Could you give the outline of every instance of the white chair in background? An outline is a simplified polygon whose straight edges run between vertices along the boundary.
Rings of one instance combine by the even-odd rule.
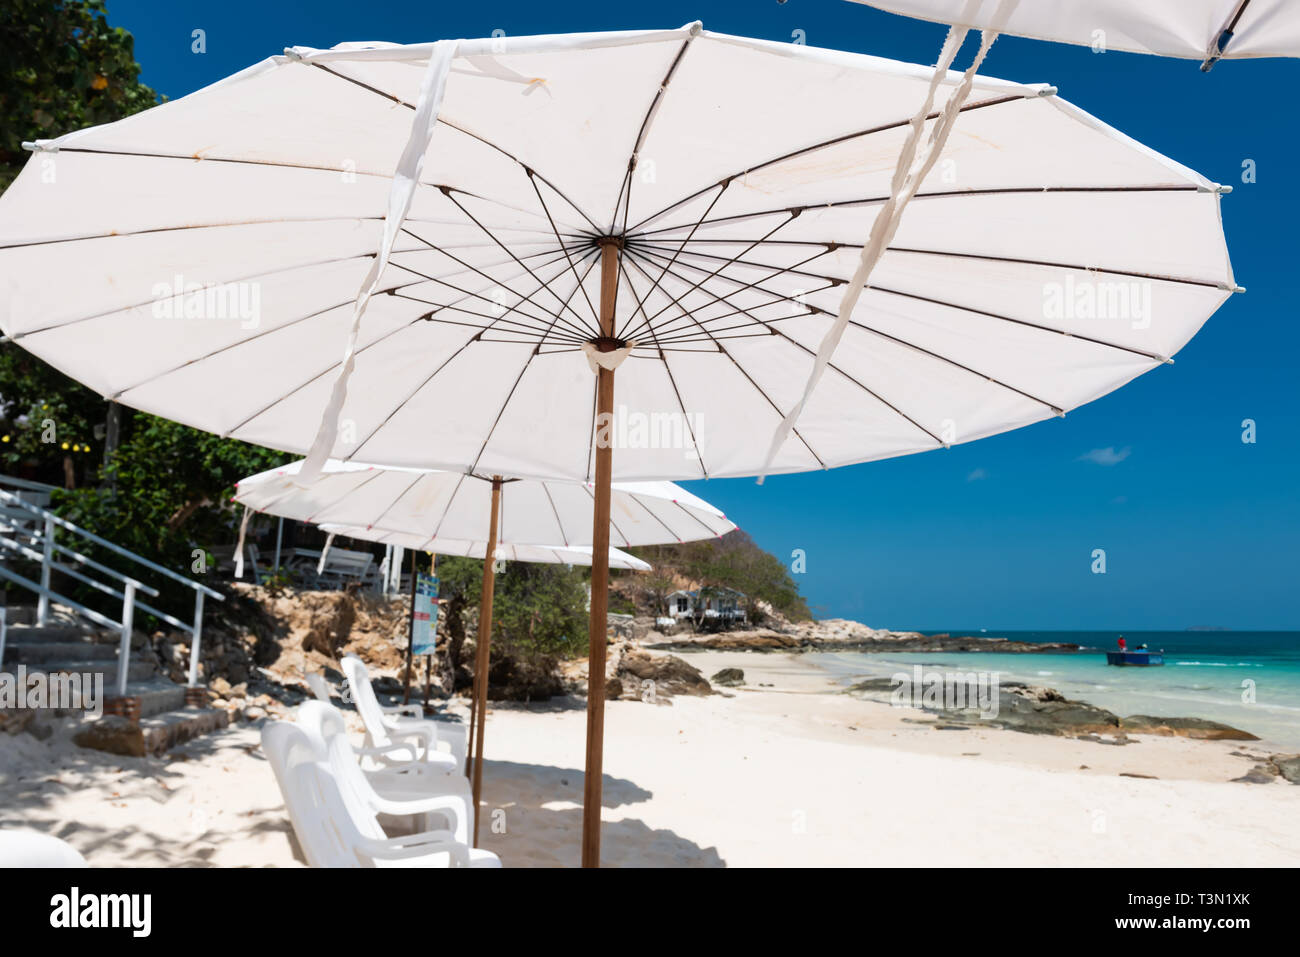
[[[500,860],[490,852],[471,849],[448,831],[434,830],[394,838],[386,837],[373,812],[352,799],[338,781],[329,764],[316,760],[316,749],[302,728],[286,722],[267,722],[262,731],[263,748],[275,771],[296,835],[309,864],[314,867],[453,866],[500,867]]]
[[[66,842],[58,838],[35,831],[25,830],[0,831],[0,868],[86,868],[88,864],[82,855]]]
[[[322,674],[315,672],[307,672],[305,676],[305,680],[316,699],[327,704],[331,703],[332,692],[329,683]]]
[[[358,802],[378,814],[414,818],[416,826],[425,830],[434,830],[436,817],[446,822],[446,826],[462,843],[469,843],[474,821],[471,790],[468,780],[461,774],[446,774],[422,761],[369,771],[364,771],[349,739],[343,714],[334,706],[317,701],[308,701],[298,707],[297,724],[312,743],[318,760],[328,763],[342,789]]]
[[[462,726],[440,721],[398,716],[396,708],[385,709],[379,702],[364,664],[357,656],[350,654],[343,657],[341,663],[352,692],[352,698],[366,728],[366,743],[368,748],[384,748],[393,744],[403,744],[404,748],[390,751],[383,761],[388,763],[418,760],[445,766],[449,758],[453,764],[448,771],[464,767],[467,749],[465,730]],[[446,753],[438,749],[439,742],[448,745]]]

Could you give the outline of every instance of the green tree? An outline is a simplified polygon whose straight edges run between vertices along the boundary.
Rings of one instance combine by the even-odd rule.
[[[0,191],[9,186],[28,157],[20,145],[25,141],[52,137],[89,126],[110,122],[157,104],[159,96],[139,81],[140,67],[134,56],[133,37],[125,29],[108,25],[104,0],[5,0],[0,29]]]

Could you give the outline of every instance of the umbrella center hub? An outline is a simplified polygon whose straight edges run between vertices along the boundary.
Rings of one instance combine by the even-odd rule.
[[[619,338],[607,336],[602,336],[589,339],[587,341],[597,352],[606,353],[614,352],[627,347],[629,343],[625,340]]]

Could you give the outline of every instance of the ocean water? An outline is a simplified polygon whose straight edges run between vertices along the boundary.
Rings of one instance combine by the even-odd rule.
[[[1263,744],[1294,751],[1300,749],[1300,632],[1123,632],[1130,650],[1145,642],[1152,651],[1164,650],[1165,666],[1144,668],[1107,666],[1104,651],[1115,650],[1119,632],[987,632],[953,629],[950,634],[998,637],[1029,642],[1074,642],[1088,649],[1079,653],[1006,654],[977,652],[901,653],[828,653],[816,655],[817,663],[843,679],[889,676],[918,664],[928,669],[999,673],[1001,679],[1053,687],[1070,698],[1083,700],[1121,715],[1145,714],[1169,717],[1199,717],[1219,721],[1260,736]]]

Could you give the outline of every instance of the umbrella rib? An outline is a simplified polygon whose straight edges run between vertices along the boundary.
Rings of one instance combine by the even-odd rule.
[[[539,288],[526,296],[521,294],[495,277],[453,255],[438,245],[403,228],[403,231],[425,244],[431,249],[445,256],[474,273],[536,307],[552,319],[551,326],[562,317],[550,311],[531,297],[544,288],[549,288],[547,284],[537,277],[527,265],[523,263],[512,253],[512,257],[538,282]],[[585,337],[586,330],[574,326],[570,323],[566,323],[567,328]],[[526,313],[521,314],[542,323],[546,323],[546,319]],[[567,250],[564,250],[565,258],[569,259]]]
[[[702,476],[707,479],[709,474],[701,453],[690,418],[686,411],[677,383],[660,345],[657,331],[650,324],[649,329],[651,338],[660,354],[658,358],[662,361],[685,425],[691,435],[693,448],[700,466]],[[643,300],[639,299],[632,278],[627,272],[623,262],[624,257],[619,256],[619,267],[627,282],[634,300],[644,319],[646,315],[643,306]],[[654,287],[647,292],[647,298]]]
[[[630,496],[634,502],[635,502],[670,535],[674,537],[677,542],[683,542],[682,536],[657,514],[635,493]]]
[[[610,234],[615,233],[620,206],[623,210],[623,226],[622,235],[626,235],[631,196],[632,178],[637,165],[640,151],[648,134],[650,125],[662,104],[668,86],[696,34],[692,33],[682,42],[659,86],[642,120],[611,217]],[[624,204],[624,193],[626,193],[626,204]]]
[[[756,382],[736,359],[728,352],[724,346],[715,343],[718,352],[727,357],[757,392],[768,402],[779,417],[784,418],[784,414],[779,407]],[[822,468],[826,468],[825,464],[797,429],[791,429],[793,433]],[[638,270],[644,271],[634,254],[631,258]],[[679,309],[684,309],[677,300],[673,298],[672,302],[677,305]],[[702,331],[708,336],[708,331],[701,326]]]
[[[673,504],[683,511],[690,518],[715,537],[721,537],[721,535],[701,519],[693,512],[678,501],[673,500]]]
[[[426,475],[422,473],[416,475],[413,481],[397,495],[397,496],[375,519],[371,524],[380,524],[386,517],[396,506]]]
[[[1193,184],[1153,184],[1147,185],[1095,186],[1054,186],[996,187],[924,192],[915,195],[912,201],[927,200],[956,199],[997,195],[1138,192],[1199,192],[1201,188]],[[888,200],[889,196],[872,196],[855,199],[810,203],[792,207],[780,207],[728,215],[705,221],[702,225],[714,225],[730,222],[738,222],[780,214],[795,209],[802,211],[849,209],[882,204]],[[637,237],[649,237],[661,233],[677,231],[687,228],[686,223],[637,232]],[[737,241],[702,238],[693,242],[743,242]]]
[[[1223,284],[1214,280],[1203,280],[1117,269],[1098,266],[1088,266],[1012,257],[1004,257],[981,254],[889,246],[888,251],[926,255],[1048,267],[1095,273],[1103,273],[1141,279],[1216,288],[1223,288]]]
[[[690,232],[685,239],[681,243],[678,250],[679,253],[690,240],[699,226],[712,210],[725,192],[729,183],[729,181],[722,184],[702,215],[701,220],[692,227]],[[658,279],[651,282],[650,288],[647,292],[647,299],[651,291],[652,293],[655,288],[660,288],[660,283],[669,268],[676,259],[676,254],[664,268]],[[643,308],[642,310],[643,320],[643,325],[649,327],[653,328],[653,319],[657,317],[663,310],[653,316],[646,316]],[[642,327],[639,326],[629,334],[625,325],[624,332],[618,338],[627,339],[633,338]]]
[[[530,183],[555,234],[565,252],[568,259],[568,249],[560,238],[550,211],[530,169],[525,168]],[[578,281],[585,300],[596,324],[599,325],[599,315],[586,290],[582,285],[582,280],[578,277],[576,268],[570,258],[569,263],[575,277]]]
[[[433,528],[432,537],[436,538],[441,528],[442,524],[446,519],[464,482],[466,475],[462,473],[458,478],[455,486],[445,505],[442,513],[439,517]]]
[[[621,539],[620,546],[626,548],[631,546],[626,536],[621,529],[616,521],[611,516],[610,521],[611,528],[617,535]],[[594,492],[590,483],[584,483],[583,487],[587,492],[594,504],[595,497]]]
[[[110,398],[115,400],[126,393],[134,390],[180,370],[285,329],[295,326],[302,322],[321,316],[354,303],[354,298],[350,299],[289,321],[273,328],[261,331],[256,334],[226,345],[200,356],[152,375],[145,379],[117,391]],[[402,284],[377,292],[376,294],[397,295],[397,290],[420,284],[426,280],[422,279]],[[413,324],[416,319],[399,329],[380,337],[373,342],[358,349],[358,354]],[[250,419],[238,424],[233,431],[246,425]],[[298,388],[302,388],[321,376],[317,376]],[[399,268],[405,268],[396,263],[392,263]],[[329,368],[335,368],[337,363]],[[401,298],[410,298],[403,295]]]
[[[403,100],[394,95],[316,62],[309,64],[322,70],[328,74],[353,84],[413,111],[417,109],[416,105]],[[519,159],[499,145],[478,134],[473,133],[438,115],[436,122],[486,145],[522,167],[526,166]],[[548,179],[544,175],[536,173],[558,195],[586,220],[596,234],[600,235],[600,227],[579,207],[575,204]]]
[[[443,285],[462,293],[469,298],[481,299],[486,302],[492,302],[480,294],[471,292],[449,283],[444,280],[431,276],[409,267],[396,262],[391,262],[394,266],[422,277],[423,279]],[[526,318],[531,319],[540,323],[546,323],[547,320],[539,316],[534,316],[529,313],[518,313]],[[552,322],[546,326],[546,330],[551,330],[554,325],[554,321],[560,318],[556,315],[547,313],[552,316]],[[506,309],[498,319],[504,319],[505,316],[517,310],[513,307],[509,309]],[[495,320],[486,327],[482,327],[485,331],[491,329],[495,324]],[[428,321],[444,321],[432,318],[433,313],[429,313],[430,317]],[[565,331],[567,336],[569,327],[565,326]],[[552,260],[547,266],[559,260]],[[454,306],[443,307],[446,308],[458,308]],[[543,337],[548,333],[543,332]],[[585,339],[581,339],[580,341],[585,341]]]
[[[849,325],[915,350],[961,369],[1045,406],[1058,415],[1064,415],[1064,410],[1052,403],[1031,394],[987,374],[980,372],[944,355],[934,352],[907,340],[901,339],[850,318]],[[774,328],[768,323],[751,316],[755,321],[766,326],[775,334],[781,336],[805,351],[810,355],[816,354],[781,331]],[[813,308],[812,313],[830,315],[823,310]],[[718,295],[709,290],[704,290],[710,295],[722,301]],[[840,372],[852,381],[857,381],[845,373]],[[827,364],[832,368],[837,368],[832,364]],[[674,273],[679,279],[686,280]]]
[[[502,317],[496,317],[459,306],[446,306],[408,295],[394,294],[405,300],[435,307],[435,310],[420,317],[424,321],[477,329],[485,332],[494,331],[493,325],[500,324],[518,327],[517,329],[505,329],[500,331],[524,335],[528,333],[544,333],[542,328]],[[469,316],[473,316],[490,321],[488,325],[438,318],[437,312],[451,311]],[[561,336],[556,336],[550,341],[559,342],[578,343],[585,340]],[[528,339],[523,341],[534,343],[547,340]]]
[[[221,281],[213,286],[226,286],[261,279],[268,276],[326,265],[333,265],[374,258],[378,254],[371,252],[351,256],[341,257],[296,264],[287,267],[274,269]],[[93,320],[105,318],[120,313],[128,312],[163,301],[155,297],[145,301],[117,307],[102,313],[62,321],[37,328],[13,333],[9,337],[12,342],[34,335]]]
[[[450,188],[444,187],[444,194],[454,204],[473,222],[489,236],[494,242],[532,275],[532,270],[525,264],[520,261],[517,256],[459,202],[452,196]],[[561,303],[561,312],[566,308],[580,324],[586,321],[568,304],[568,300],[562,298],[545,284],[538,280],[545,289]],[[587,331],[594,337],[599,335],[599,331],[588,327]]]
[[[944,300],[873,284],[868,286],[868,290],[934,304],[1067,337],[1074,338],[1163,362],[1167,361],[1168,357],[1113,342],[1004,315]],[[846,281],[835,277],[803,272],[793,268],[783,269],[763,263],[736,260],[739,264],[766,269],[778,269],[778,273],[745,285],[731,293],[727,297],[746,288],[753,288],[773,296],[778,296],[779,300],[768,304],[775,305],[780,301],[799,301],[776,293],[759,285],[781,273],[791,273],[829,281],[832,285],[808,291],[805,296],[841,285]],[[688,252],[689,256],[716,259],[722,258],[711,254]],[[820,253],[796,265],[802,265],[826,253]],[[726,280],[734,283],[739,280],[723,275]],[[704,321],[713,322],[725,317],[719,316]],[[768,321],[784,321],[779,318]],[[743,328],[742,325],[727,328]],[[643,248],[643,244],[638,244],[638,248]],[[840,244],[827,244],[834,247]],[[689,267],[689,263],[682,264]]]
[[[514,393],[538,351],[535,347],[529,354],[518,375],[501,405],[470,468],[471,472],[477,469],[479,463]],[[576,288],[582,287],[582,283],[580,281],[574,291],[569,294],[568,298],[560,301],[566,305],[576,292]],[[598,260],[593,260],[592,266],[588,270],[588,276]]]
[[[931,438],[939,445],[945,445],[944,441],[892,403],[886,400],[868,386],[833,363],[828,361],[828,367],[858,388],[865,392],[897,414]],[[773,327],[769,323],[750,316],[753,321],[768,328],[772,334],[780,337],[808,355],[815,357],[815,352],[780,330]],[[706,290],[711,295],[717,298],[716,294]],[[807,442],[800,437],[807,447]],[[793,433],[798,435],[797,430]],[[781,414],[778,407],[777,412]]]
[[[565,530],[557,507],[550,492],[549,483],[541,482],[542,488],[556,523],[561,544],[568,546],[569,539]]]
[[[633,226],[631,230],[638,230],[644,225],[697,198],[716,186],[792,159],[854,139],[908,126],[913,120],[909,118],[842,135],[786,153],[730,175],[719,182],[703,188],[643,219]],[[1026,99],[1025,94],[1012,94],[962,105],[958,111],[962,113],[1010,102]],[[942,110],[935,110],[925,117],[927,121],[940,117]]]
[[[762,236],[754,240],[734,258],[739,258],[752,249],[766,241],[779,230],[795,220],[801,213],[792,211],[786,220],[779,223]],[[679,297],[668,296],[671,305],[675,305],[686,314],[691,315],[681,304],[680,300],[702,286],[707,280],[716,276],[730,263],[725,263],[712,273],[707,275],[689,288]],[[667,311],[670,305],[666,305],[648,318],[647,322],[653,325],[653,320]],[[660,275],[660,279],[672,269],[675,259],[666,265]],[[660,287],[657,280],[652,286]]]
[[[321,508],[315,510],[312,515],[307,518],[310,523],[318,516],[334,507],[366,485],[383,475],[383,470],[377,468],[372,470],[372,474],[365,477],[356,485],[348,488],[333,501]]]
[[[719,277],[727,281],[736,284],[740,287],[722,297],[724,301],[748,288],[754,288],[771,296],[778,296],[781,301],[805,305],[796,297],[783,296],[758,284],[767,281],[785,273],[792,273],[827,280],[829,285],[812,290],[805,291],[804,295],[811,295],[844,284],[845,280],[832,277],[823,277],[797,271],[799,267],[834,251],[833,243],[831,247],[795,263],[794,266],[785,268],[764,264],[753,264],[761,268],[773,270],[771,274],[753,282],[741,284],[739,280],[721,273]],[[712,256],[710,258],[724,261],[721,269],[745,262],[738,258],[728,259]],[[635,246],[644,255],[665,258],[666,254],[653,249],[643,250],[640,243]],[[703,320],[703,322],[716,322],[743,311],[737,308],[730,313],[726,313]],[[683,261],[682,266],[702,272],[707,270]],[[664,332],[679,333],[688,326],[675,329],[664,329],[659,331]],[[708,306],[707,305],[690,310],[691,315]],[[686,255],[703,256],[708,254],[689,253]],[[728,301],[727,305],[734,305]],[[777,303],[767,303],[772,305]]]

